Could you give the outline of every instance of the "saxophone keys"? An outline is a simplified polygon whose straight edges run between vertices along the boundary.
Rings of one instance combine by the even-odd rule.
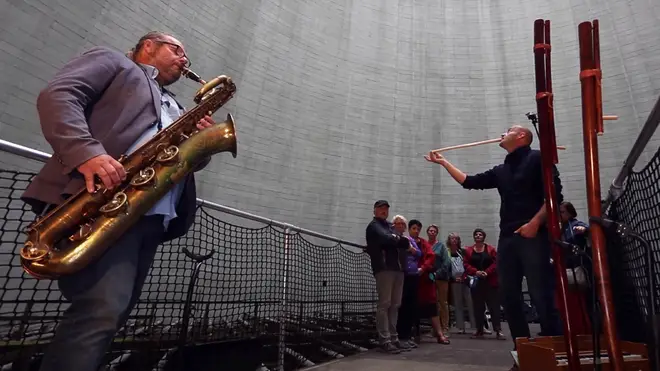
[[[163,150],[162,152],[157,155],[156,160],[161,163],[166,164],[170,164],[177,161],[178,159],[179,152],[179,148],[176,146],[172,145]]]
[[[92,233],[93,229],[91,225],[92,224],[86,223],[82,225],[81,226],[77,233],[70,236],[69,239],[70,242],[78,242],[83,241]]]
[[[20,251],[20,255],[24,260],[33,261],[37,261],[42,259],[50,253],[50,249],[45,246],[39,244],[35,244],[31,241],[27,241],[24,246]]]
[[[155,179],[155,171],[152,167],[148,167],[141,170],[131,179],[130,185],[139,188],[152,185]]]
[[[99,208],[99,210],[104,216],[112,218],[126,211],[128,207],[128,196],[123,192],[119,192],[114,195],[113,199]]]

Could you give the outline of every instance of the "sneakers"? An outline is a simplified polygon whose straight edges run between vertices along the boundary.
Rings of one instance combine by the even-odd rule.
[[[412,350],[413,348],[417,348],[417,344],[411,341],[407,341],[399,341],[389,342],[381,345],[380,350],[386,353],[393,354],[398,354],[402,352],[406,352]]]
[[[396,341],[392,343],[392,344],[401,351],[403,351],[403,352],[412,350],[412,346],[406,341]]]
[[[401,350],[390,342],[388,342],[381,345],[380,350],[386,353],[393,354],[398,354],[402,351]]]

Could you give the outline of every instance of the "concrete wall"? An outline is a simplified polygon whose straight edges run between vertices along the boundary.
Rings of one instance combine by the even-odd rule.
[[[0,138],[50,152],[50,148],[41,135],[35,108],[35,95],[68,59],[93,45],[106,44],[126,51],[146,31],[157,29],[175,33],[186,45],[195,70],[206,78],[219,74],[230,74],[239,86],[236,96],[226,107],[237,119],[239,158],[221,153],[198,178],[200,196],[209,200],[362,243],[374,200],[385,197],[393,204],[392,212],[440,225],[442,235],[458,230],[467,243],[473,227],[484,227],[494,243],[497,236],[499,198],[496,192],[463,191],[441,168],[425,162],[421,155],[433,148],[496,137],[513,122],[526,123],[524,113],[536,110],[532,45],[534,18],[543,17],[552,20],[553,72],[558,142],[570,148],[559,156],[567,199],[574,201],[583,216],[585,201],[577,38],[578,22],[600,18],[605,113],[620,115],[620,121],[607,123],[600,150],[603,189],[614,177],[660,91],[660,47],[656,41],[660,31],[660,2],[648,0],[497,1],[473,0],[451,1],[335,0],[154,1],[0,0]],[[502,161],[505,153],[494,144],[448,153],[448,158],[468,173],[484,170]],[[196,85],[187,81],[173,87],[190,107]],[[25,167],[25,163],[4,158],[2,166]],[[223,118],[223,109],[215,117]]]

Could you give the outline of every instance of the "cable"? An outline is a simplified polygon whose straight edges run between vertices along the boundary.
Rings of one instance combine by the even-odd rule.
[[[645,249],[647,261],[648,289],[649,313],[649,321],[651,329],[652,340],[651,349],[651,370],[660,371],[660,330],[656,308],[655,275],[653,250],[649,242],[639,234],[635,232],[632,228],[624,223],[611,220],[606,218],[593,216],[589,218],[591,222],[596,223],[607,229],[613,229],[620,238],[631,238],[640,243]]]
[[[602,367],[600,349],[600,335],[601,330],[600,303],[597,296],[597,292],[595,282],[595,273],[593,268],[591,270],[591,282],[587,282],[591,289],[591,298],[593,305],[591,316],[592,325],[592,329],[591,333],[592,337],[592,356],[594,360],[595,371],[600,371]],[[584,257],[591,262],[592,267],[593,267],[593,263],[592,259],[587,252],[587,249],[577,245],[560,240],[553,241],[572,254],[581,258]],[[577,276],[573,267],[573,272],[576,282],[577,280]],[[584,264],[581,265],[584,270]]]

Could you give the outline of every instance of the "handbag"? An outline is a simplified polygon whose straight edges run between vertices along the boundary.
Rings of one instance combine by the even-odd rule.
[[[567,268],[566,270],[568,285],[578,291],[583,291],[589,288],[589,283],[586,270],[583,266],[579,265],[579,266],[572,268]],[[570,232],[572,238],[576,238],[573,232],[573,227],[569,224],[568,228]]]
[[[588,283],[586,271],[583,266],[579,266],[574,268],[566,268],[567,279],[569,287],[572,287],[579,291],[587,290],[588,286]]]
[[[467,275],[466,285],[472,290],[475,289],[479,281],[480,277],[471,275]],[[480,263],[483,264],[484,259],[484,254],[481,255]],[[487,246],[484,252],[485,253],[487,253]]]
[[[475,288],[476,288],[477,285],[479,280],[479,277],[475,276],[468,276],[466,284],[471,290]]]

